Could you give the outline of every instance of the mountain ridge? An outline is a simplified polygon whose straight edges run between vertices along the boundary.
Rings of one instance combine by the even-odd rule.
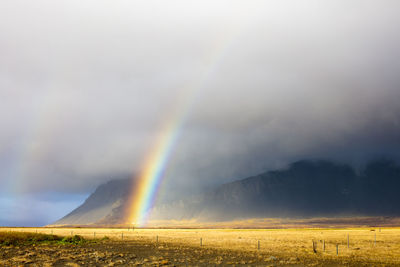
[[[381,159],[369,163],[361,173],[357,174],[350,165],[323,160],[303,160],[292,163],[285,169],[270,171],[221,185],[209,191],[191,197],[168,203],[160,203],[152,208],[150,220],[180,220],[223,221],[252,218],[283,217],[303,218],[321,216],[400,216],[400,198],[396,191],[400,184],[400,167],[395,162],[385,159]],[[124,224],[123,211],[127,202],[129,192],[127,184],[132,181],[125,179],[107,183],[102,185],[79,207],[55,223],[55,225],[72,224]],[[95,199],[102,199],[102,190],[106,190],[107,201],[102,200],[96,203]]]

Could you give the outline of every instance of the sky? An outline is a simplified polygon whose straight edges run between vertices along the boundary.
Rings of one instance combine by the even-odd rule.
[[[376,157],[385,156],[400,160],[400,39],[400,2],[394,0],[300,1],[279,0],[273,1],[209,1],[176,0],[168,1],[43,0],[35,1],[4,0],[0,5],[0,225],[43,225],[55,221],[76,207],[102,182],[139,172],[146,156],[166,124],[178,121],[177,140],[173,146],[159,195],[167,199],[209,188],[216,185],[285,166],[294,160],[321,158],[345,162],[357,167]]]

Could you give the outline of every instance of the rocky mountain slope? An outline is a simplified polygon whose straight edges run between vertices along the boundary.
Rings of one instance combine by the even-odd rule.
[[[369,163],[361,173],[357,174],[349,165],[333,163],[328,161],[299,161],[292,164],[286,169],[266,172],[259,175],[221,185],[213,190],[195,196],[170,203],[160,203],[153,208],[150,219],[154,220],[183,219],[197,219],[203,221],[220,221],[237,219],[269,217],[297,217],[354,215],[361,216],[400,216],[400,195],[398,191],[400,184],[400,166],[389,160],[380,160]],[[123,210],[127,199],[130,180],[116,180],[100,186],[81,206],[54,224],[82,224],[99,223],[110,224],[123,222]]]
[[[123,215],[122,210],[125,204],[132,186],[132,180],[128,178],[123,179],[113,180],[101,185],[86,199],[84,203],[70,213],[54,223],[54,224],[59,225],[73,224],[80,225],[90,224],[103,222],[112,223],[121,222],[116,219]]]

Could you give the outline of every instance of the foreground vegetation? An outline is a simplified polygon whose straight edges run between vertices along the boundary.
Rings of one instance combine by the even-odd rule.
[[[70,263],[95,266],[117,265],[124,266],[141,265],[202,266],[214,265],[293,266],[310,266],[317,265],[322,266],[400,266],[400,228],[300,229],[141,229],[137,229],[53,228],[38,228],[38,234],[33,234],[37,229],[21,228],[13,228],[0,235],[0,265],[16,265],[33,261],[29,264],[62,266]],[[34,258],[27,259],[27,255],[31,255],[33,249],[36,253]],[[27,251],[24,255],[21,259],[21,251]]]
[[[0,246],[20,246],[27,245],[50,244],[73,244],[77,245],[79,244],[83,244],[88,241],[81,236],[77,235],[65,237],[60,236],[51,234],[36,233],[26,232],[14,232],[8,231],[10,232],[0,232]]]

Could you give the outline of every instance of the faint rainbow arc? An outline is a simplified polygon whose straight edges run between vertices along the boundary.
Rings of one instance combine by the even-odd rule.
[[[47,125],[45,109],[44,107],[48,104],[50,96],[47,92],[47,90],[43,90],[43,92],[37,94],[36,99],[32,100],[33,106],[32,112],[29,114],[30,118],[27,124],[23,135],[18,146],[18,153],[15,158],[13,170],[9,178],[11,182],[8,186],[10,190],[8,191],[17,194],[28,189],[22,183],[30,169],[31,162],[38,159],[43,154],[45,149],[43,148],[38,149],[34,147],[34,140],[48,129]]]

